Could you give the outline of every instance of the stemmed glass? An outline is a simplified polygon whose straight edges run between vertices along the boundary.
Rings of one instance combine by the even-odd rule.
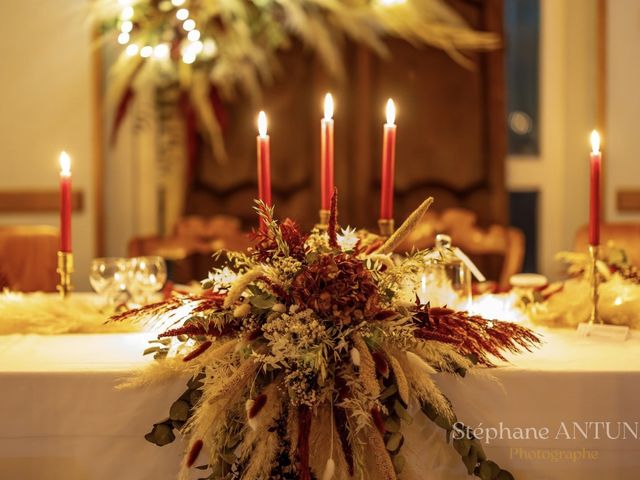
[[[106,298],[107,307],[116,302],[120,296],[127,295],[127,263],[124,258],[109,257],[107,258],[98,258],[93,260],[91,264],[89,278],[92,288],[100,295]]]
[[[135,299],[140,299],[140,303],[144,304],[149,303],[150,296],[162,289],[167,279],[167,269],[165,260],[159,256],[144,256],[142,257],[135,257],[129,260],[129,277],[128,282],[129,290]]]

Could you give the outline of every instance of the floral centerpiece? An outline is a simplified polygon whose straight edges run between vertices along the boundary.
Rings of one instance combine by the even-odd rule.
[[[209,289],[204,296],[181,296],[120,315],[117,320],[134,318],[174,323],[148,351],[158,358],[155,366],[130,382],[139,385],[173,373],[190,377],[185,392],[171,405],[168,419],[154,425],[146,439],[161,446],[174,440],[177,430],[188,440],[180,478],[188,478],[192,467],[207,471],[205,479],[397,479],[403,470],[403,428],[411,421],[410,406],[415,405],[450,437],[454,428],[467,434],[451,440],[469,473],[484,479],[510,480],[513,476],[488,459],[473,432],[458,421],[452,405],[438,387],[433,376],[438,371],[462,377],[476,365],[491,366],[493,358],[504,359],[503,352],[531,348],[539,339],[524,327],[420,303],[406,284],[422,266],[426,252],[416,252],[395,263],[390,254],[421,218],[433,200],[427,199],[390,238],[371,242],[362,241],[349,230],[338,231],[336,197],[334,193],[328,227],[304,234],[292,220],[275,221],[271,208],[258,204],[263,227],[255,233],[255,245],[247,254],[229,253],[230,266],[212,272],[204,284]]]

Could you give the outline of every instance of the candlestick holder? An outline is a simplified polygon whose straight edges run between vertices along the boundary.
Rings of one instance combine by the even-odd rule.
[[[71,275],[74,271],[73,266],[73,254],[70,252],[65,252],[59,251],[57,254],[57,272],[59,276],[59,282],[56,289],[59,291],[62,298],[66,298],[73,289],[73,286],[71,280]]]
[[[394,220],[392,219],[379,219],[378,222],[380,236],[388,237],[391,236],[394,232]]]
[[[592,303],[589,324],[592,325],[595,323],[603,323],[599,316],[598,306],[599,298],[599,282],[597,266],[599,247],[598,245],[589,245],[590,265],[591,272],[590,285],[591,290],[590,294]]]
[[[320,209],[319,212],[319,223],[316,227],[326,230],[329,222],[330,216],[330,210],[324,209]]]

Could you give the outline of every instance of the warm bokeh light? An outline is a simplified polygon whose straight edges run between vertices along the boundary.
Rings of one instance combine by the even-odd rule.
[[[133,17],[134,13],[133,7],[129,6],[127,6],[122,10],[121,15],[121,19],[124,20],[129,20]]]
[[[600,137],[597,131],[593,130],[590,137],[591,144],[593,153],[599,153],[600,149]]]
[[[186,20],[189,16],[189,10],[185,8],[180,8],[182,9],[177,10],[176,14],[176,18],[179,20]]]
[[[258,121],[257,119],[258,129],[259,135],[263,137],[267,136],[267,119],[266,115],[264,111],[260,111],[258,115]]]
[[[117,40],[119,44],[124,45],[128,43],[130,39],[130,35],[128,33],[124,32],[123,32],[119,34]]]
[[[324,117],[327,121],[328,120],[332,119],[334,112],[334,103],[332,95],[328,92],[325,96],[324,103]]]
[[[396,111],[395,106],[393,100],[389,98],[386,105],[386,123],[389,125],[393,125],[395,122]]]
[[[140,56],[144,58],[149,58],[153,53],[153,47],[146,45],[140,50]]]
[[[59,156],[60,175],[67,177],[71,175],[71,159],[69,155],[64,151],[62,151]]]
[[[129,44],[126,48],[126,54],[129,56],[133,56],[137,54],[138,54],[139,48],[137,44]]]
[[[196,28],[196,24],[194,20],[192,19],[188,19],[184,21],[183,25],[183,29],[188,32],[195,29]]]
[[[164,43],[162,43],[155,46],[153,55],[157,59],[165,59],[169,58],[170,53],[170,49],[168,44]]]
[[[195,29],[191,31],[189,31],[187,37],[189,41],[195,42],[199,40],[201,35],[199,30]]]

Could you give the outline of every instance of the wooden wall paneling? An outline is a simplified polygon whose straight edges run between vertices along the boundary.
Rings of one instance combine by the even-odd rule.
[[[504,224],[508,221],[508,203],[505,176],[505,161],[507,153],[506,96],[506,72],[504,66],[504,45],[500,49],[484,54],[482,60],[484,64],[486,107],[486,120],[487,132],[485,138],[489,169],[488,181],[490,194],[489,198],[490,204],[488,222]],[[497,33],[504,40],[503,0],[486,0],[484,5],[483,26],[485,30]]]
[[[433,48],[417,48],[399,40],[389,40],[391,57],[388,61],[375,57],[365,77],[372,86],[361,93],[362,103],[371,105],[369,120],[369,165],[375,166],[368,178],[369,197],[378,205],[380,183],[380,147],[384,105],[388,96],[396,99],[398,130],[395,191],[395,218],[399,223],[428,195],[436,196],[436,209],[459,206],[477,211],[481,224],[506,222],[506,192],[504,184],[504,161],[506,149],[506,134],[504,123],[504,73],[501,52],[468,54],[477,68],[465,69],[453,62],[447,54]],[[486,2],[453,2],[458,10],[474,28],[501,31],[502,9],[500,2],[490,0]],[[369,227],[376,224],[377,208],[362,204],[360,216]]]
[[[282,55],[282,71],[286,73],[275,85],[265,90],[262,105],[255,105],[245,100],[224,104],[223,128],[229,160],[225,165],[216,164],[207,148],[199,148],[199,168],[196,181],[187,200],[187,213],[205,215],[224,213],[240,217],[247,228],[257,223],[252,207],[253,201],[257,194],[255,139],[257,134],[256,117],[259,108],[267,112],[271,141],[272,179],[273,201],[276,206],[278,217],[291,216],[307,227],[316,222],[318,207],[314,193],[316,158],[314,144],[320,117],[317,106],[309,100],[316,96],[314,77],[313,59],[310,54],[297,48]]]
[[[344,51],[348,77],[341,83],[330,80],[309,52],[298,46],[282,55],[283,75],[264,93],[264,105],[256,106],[242,101],[225,105],[224,133],[231,160],[228,165],[216,165],[207,150],[201,149],[200,171],[187,205],[187,212],[208,215],[224,213],[240,216],[246,226],[256,225],[250,204],[256,193],[255,142],[255,117],[259,107],[267,110],[272,146],[273,198],[279,217],[290,216],[307,228],[316,223],[319,203],[319,121],[322,115],[322,97],[329,88],[336,98],[336,183],[340,192],[341,223],[375,229],[379,210],[380,160],[385,101],[390,96],[396,99],[398,132],[395,221],[400,222],[428,195],[436,196],[436,209],[459,206],[477,211],[480,224],[506,222],[506,191],[504,183],[504,162],[506,150],[503,51],[469,54],[477,68],[472,70],[461,67],[442,51],[432,48],[418,48],[400,40],[389,40],[390,60],[381,59],[364,47],[347,42]],[[450,3],[476,28],[502,32],[502,0],[478,2],[457,0]]]
[[[372,120],[381,118],[376,112],[372,99],[372,75],[373,53],[363,46],[355,45],[351,52],[351,56],[353,68],[350,73],[353,79],[352,88],[349,94],[350,118],[349,125],[350,145],[348,171],[342,182],[342,189],[348,193],[347,197],[349,205],[349,222],[358,228],[375,226],[371,219],[376,218],[379,211],[379,195],[371,190],[371,179],[374,171],[380,168],[380,159],[379,152],[381,145],[376,149],[372,141]]]
[[[46,213],[59,212],[60,206],[60,193],[56,190],[9,190],[0,192],[0,212],[5,213]],[[84,208],[84,192],[75,190],[72,193],[72,212],[82,212]]]

